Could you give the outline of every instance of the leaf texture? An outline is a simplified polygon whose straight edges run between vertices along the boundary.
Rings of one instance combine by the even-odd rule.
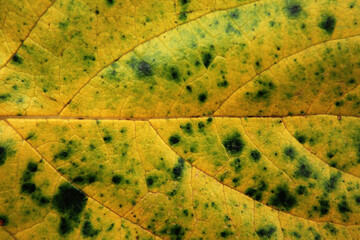
[[[207,1],[203,0],[125,0],[61,0],[35,1],[15,0],[0,3],[0,204],[0,239],[250,239],[360,239],[360,124],[359,120],[360,26],[360,3],[356,0],[262,0],[258,1],[236,0]]]

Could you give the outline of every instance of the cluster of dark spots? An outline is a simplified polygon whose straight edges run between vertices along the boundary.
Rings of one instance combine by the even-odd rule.
[[[73,182],[77,184],[89,184],[94,183],[97,179],[97,178],[96,174],[87,174],[85,175],[81,175],[76,177],[72,179]]]
[[[107,228],[106,232],[107,230],[108,232],[112,230],[113,229],[115,224],[113,223]]]
[[[300,15],[303,9],[302,8],[298,3],[292,3],[285,7],[286,12],[288,17],[296,18],[297,17]]]
[[[261,157],[261,153],[257,150],[252,150],[250,153],[250,155],[251,159],[255,161],[255,162],[259,161]]]
[[[251,96],[251,100],[254,101],[261,101],[270,99],[270,97],[272,93],[271,91],[275,89],[276,86],[270,81],[269,82],[257,81],[261,86],[261,89],[257,90],[255,93],[245,92],[246,96]]]
[[[169,144],[172,145],[178,144],[180,142],[181,138],[178,134],[173,134],[175,135],[170,136],[168,142],[169,140]]]
[[[113,139],[112,136],[108,135],[106,136],[104,136],[103,139],[105,143],[110,143],[112,140]]]
[[[81,231],[82,235],[86,238],[90,237],[94,237],[98,235],[99,234],[101,230],[97,229],[94,228],[90,220],[90,214],[85,214],[85,220],[82,227]]]
[[[180,127],[183,131],[184,133],[191,134],[193,133],[193,127],[191,123],[189,122],[183,125],[180,125]]]
[[[174,167],[173,166],[172,173],[172,178],[175,180],[180,180],[183,174],[184,169],[185,167],[185,163],[184,159],[180,158],[179,157],[178,161]]]
[[[214,55],[213,57],[212,53],[208,52],[204,52],[203,54],[202,52],[202,61],[205,67],[208,68],[214,59]]]
[[[83,58],[84,61],[95,61],[96,60],[95,56],[91,55],[85,55]]]
[[[235,173],[241,172],[240,171],[242,167],[240,158],[235,158],[230,164],[230,166],[234,168]]]
[[[272,236],[276,231],[277,230],[275,226],[265,226],[267,227],[263,227],[257,230],[256,233],[260,238],[264,239],[268,239],[272,237]]]
[[[52,200],[52,204],[55,209],[62,215],[59,227],[59,231],[60,235],[65,235],[73,230],[74,227],[78,224],[79,220],[79,216],[82,212],[87,202],[87,198],[85,194],[81,191],[68,183],[64,183],[59,186],[57,191]]]
[[[14,62],[16,64],[22,64],[23,62],[22,56],[21,58],[18,54],[15,54],[12,58],[12,62]]]
[[[336,23],[336,19],[335,18],[333,15],[324,15],[323,14],[322,19],[318,26],[322,29],[325,30],[330,36],[334,31]]]
[[[200,121],[199,123],[198,121],[198,127],[200,131],[204,129],[205,127],[205,126],[204,122]]]
[[[112,177],[112,182],[117,185],[121,183],[124,179],[122,175],[116,174]]]
[[[7,216],[2,214],[0,214],[0,226],[7,226],[9,224],[9,220]]]
[[[302,185],[298,185],[300,186],[297,186],[295,190],[298,195],[302,195],[307,194],[307,187]]]
[[[50,202],[49,197],[47,197],[43,196],[41,189],[37,187],[35,183],[33,183],[32,179],[37,171],[38,171],[38,163],[33,162],[29,162],[25,171],[24,171],[22,176],[20,180],[21,184],[20,191],[21,193],[26,195],[30,195],[32,200],[39,206],[42,206],[47,204]]]
[[[295,238],[300,239],[301,239],[301,234],[295,231],[291,233]]]
[[[207,99],[207,93],[200,93],[198,96],[198,101],[202,103],[204,103]]]
[[[106,0],[107,5],[112,6],[115,4],[116,0]]]
[[[219,87],[223,87],[224,88],[228,87],[229,83],[225,80],[221,81],[223,82],[218,82],[217,85]]]
[[[329,232],[330,232],[331,235],[336,235],[338,233],[338,229],[335,228],[333,224],[329,223],[326,223],[323,228]]]
[[[297,166],[297,168],[295,172],[294,171],[294,176],[297,178],[301,177],[304,178],[308,178],[310,177],[312,173],[312,169],[311,169],[310,165],[304,162],[299,162]]]
[[[233,154],[240,154],[245,146],[245,143],[244,143],[240,134],[238,131],[236,131],[231,134],[225,137],[225,138],[222,143],[228,153]]]
[[[299,143],[303,144],[305,143],[307,139],[306,135],[298,133],[299,132],[295,132],[295,137]]]
[[[331,192],[336,189],[337,186],[341,177],[341,172],[337,172],[336,174],[332,174],[329,179],[324,182],[324,187],[325,191],[329,193],[330,192]]]
[[[152,68],[150,64],[144,61],[141,61],[138,65],[137,69],[138,71],[138,75],[142,76],[143,77],[148,77],[153,75],[153,73]]]
[[[73,147],[75,143],[75,142],[71,140],[66,143],[66,147],[62,149],[56,154],[54,155],[54,159],[57,159],[66,160],[70,158],[74,151],[73,152]],[[62,141],[65,142],[65,141],[66,140]]]
[[[260,181],[259,185],[257,187],[253,188],[251,187],[246,189],[245,192],[246,195],[258,201],[260,201],[262,200],[262,196],[263,192],[264,191],[268,188],[267,184],[263,181]]]
[[[221,232],[220,235],[222,238],[226,238],[229,237],[234,234],[234,233],[228,230],[225,230]]]
[[[177,193],[177,189],[173,189],[172,191],[167,194],[171,197],[174,197]]]
[[[297,154],[297,151],[293,148],[295,147],[290,146],[288,147],[286,147],[283,152],[289,159],[290,157],[290,160],[294,160]]]
[[[319,205],[317,206],[313,206],[313,210],[319,212],[320,216],[321,217],[328,214],[329,212],[330,206],[329,201],[324,199],[320,199],[319,201]]]
[[[289,190],[287,185],[279,185],[274,190],[274,194],[270,197],[269,202],[270,205],[280,208],[282,210],[290,211],[297,203],[296,197],[292,195]]]
[[[176,224],[169,226],[160,231],[161,234],[164,234],[169,235],[171,240],[179,240],[183,239],[186,231],[183,227],[177,224]]]
[[[348,203],[345,198],[345,197],[338,203],[337,207],[339,212],[343,214],[345,214],[349,212],[352,212],[349,205],[348,204]]]

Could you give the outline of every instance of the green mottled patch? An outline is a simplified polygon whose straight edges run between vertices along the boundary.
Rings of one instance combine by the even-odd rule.
[[[239,132],[236,131],[231,134],[227,136],[226,136],[222,143],[228,153],[233,154],[239,154],[242,152],[245,145],[244,141],[243,141],[241,136]]]

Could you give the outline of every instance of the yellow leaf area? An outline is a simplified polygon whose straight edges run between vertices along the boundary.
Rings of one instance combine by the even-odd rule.
[[[164,239],[168,240],[235,239],[360,239],[360,54],[360,0],[354,0],[66,0],[0,1],[0,239]]]

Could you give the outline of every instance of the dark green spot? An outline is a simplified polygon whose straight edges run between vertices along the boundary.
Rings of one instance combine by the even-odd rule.
[[[327,223],[324,225],[324,229],[330,232],[331,235],[335,235],[339,232],[338,231],[334,226],[333,224]]]
[[[169,72],[169,76],[170,80],[172,80],[176,82],[179,82],[181,78],[181,75],[179,69],[176,67],[170,67]]]
[[[117,185],[121,183],[123,179],[123,176],[119,175],[114,175],[112,178],[112,182]]]
[[[68,183],[64,183],[59,186],[59,187],[56,194],[54,196],[52,200],[52,204],[54,207],[59,213],[68,215],[70,217],[74,218],[78,216],[83,210],[86,204],[87,200],[87,198],[85,194],[81,191],[70,184]]]
[[[318,26],[322,29],[326,31],[329,35],[333,33],[335,28],[336,22],[336,20],[334,16],[330,15],[325,15],[327,16],[323,16],[322,20],[319,24]]]
[[[324,182],[324,187],[326,192],[331,192],[336,189],[336,188],[341,177],[341,173],[339,172],[336,174],[332,174],[329,179],[330,180],[328,180]]]
[[[8,94],[0,94],[0,102],[3,102],[7,100],[11,97],[11,95],[7,93]]]
[[[299,143],[304,144],[306,142],[307,138],[305,135],[299,134],[297,131],[295,134],[295,137]]]
[[[230,166],[234,168],[235,173],[241,172],[240,171],[242,167],[240,158],[236,158],[233,160],[234,161],[230,163]]]
[[[23,62],[23,60],[19,55],[15,54],[12,58],[12,62],[16,63],[17,64],[22,64]]]
[[[233,232],[226,230],[224,232],[223,230],[220,234],[220,235],[222,238],[226,238],[232,235],[233,233]]]
[[[298,195],[300,195],[307,194],[307,190],[306,186],[300,185],[298,186],[297,186],[295,190]]]
[[[103,137],[104,142],[106,143],[110,143],[112,141],[112,137],[110,136],[107,136]]]
[[[191,123],[187,123],[184,125],[180,125],[180,127],[184,132],[188,134],[192,134],[193,132],[192,124]]]
[[[34,183],[30,183],[26,182],[27,183],[23,183],[21,186],[21,192],[25,194],[29,194],[29,195],[33,193],[33,191],[34,193],[36,189],[36,185]]]
[[[290,17],[294,17],[295,18],[299,16],[302,10],[302,8],[299,4],[295,3],[288,5],[286,8],[287,15]]]
[[[204,103],[207,99],[207,93],[202,93],[198,95],[198,100],[202,103]]]
[[[59,232],[62,236],[67,234],[72,231],[73,227],[72,228],[71,220],[68,219],[64,217],[61,217],[59,228]]]
[[[350,212],[351,212],[351,210],[346,199],[342,199],[340,202],[339,204],[338,202],[337,208],[338,206],[338,211],[343,214]]]
[[[286,147],[284,150],[284,154],[292,160],[295,159],[297,153],[295,149],[291,146],[290,147]]]
[[[312,171],[309,165],[304,163],[299,163],[297,167],[297,170],[295,172],[295,177],[298,177],[309,178],[312,173]]]
[[[27,166],[27,170],[30,172],[34,172],[33,173],[37,171],[38,169],[38,164],[33,162],[29,162]]]
[[[71,148],[67,148],[67,149],[62,150],[57,153],[54,157],[56,159],[66,160],[69,159],[72,153],[72,149]]]
[[[260,238],[264,239],[268,239],[272,237],[272,236],[276,231],[276,227],[272,226],[268,226],[261,228],[256,231],[256,233]]]
[[[150,176],[146,178],[146,182],[148,187],[151,187],[154,183],[156,180],[157,179],[151,176]]]
[[[270,197],[269,202],[270,205],[280,208],[281,210],[285,210],[288,211],[294,207],[297,203],[296,197],[292,195],[289,190],[287,186],[288,185],[278,185],[274,191],[274,195]]]
[[[211,63],[212,62],[214,58],[212,54],[208,52],[204,53],[202,55],[202,61],[205,67],[208,68]]]
[[[261,154],[258,150],[255,150],[251,151],[250,155],[252,159],[256,162],[261,158]]]
[[[94,228],[92,224],[89,220],[85,220],[81,230],[82,234],[85,238],[90,237],[94,237],[98,235],[100,231],[100,230]]]
[[[110,6],[114,5],[116,0],[106,0],[106,3]]]
[[[5,147],[1,146],[0,147],[0,167],[2,164],[3,166],[5,162],[7,158],[8,153],[7,155],[7,149]]]
[[[179,158],[177,163],[172,170],[172,175],[174,180],[180,180],[183,174],[184,166],[185,168],[185,163],[184,159],[180,158]]]
[[[9,220],[7,216],[2,214],[0,214],[0,226],[7,226],[9,224]]]
[[[146,77],[151,76],[153,75],[152,68],[150,64],[144,61],[141,61],[138,66],[137,68],[138,70],[138,75],[141,77]]]
[[[176,135],[172,135],[169,139],[169,143],[170,145],[174,145],[180,142],[181,138],[179,135],[175,134]]]
[[[231,154],[240,154],[242,151],[245,145],[245,144],[243,141],[239,132],[235,131],[235,132],[225,138],[222,143],[224,146],[227,152]]]

